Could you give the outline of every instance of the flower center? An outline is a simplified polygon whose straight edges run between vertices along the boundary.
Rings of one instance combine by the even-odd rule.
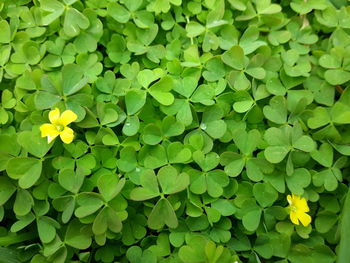
[[[57,131],[59,131],[60,132],[64,130],[64,126],[60,124],[56,124],[55,126]]]

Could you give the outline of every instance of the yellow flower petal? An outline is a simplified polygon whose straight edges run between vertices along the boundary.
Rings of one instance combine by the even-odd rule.
[[[298,217],[300,221],[303,225],[304,226],[308,226],[310,224],[312,219],[311,220],[311,216],[305,213],[300,213],[298,216]]]
[[[47,123],[40,126],[41,136],[41,137],[45,137],[49,135],[52,136],[57,135],[55,136],[59,135],[59,133],[53,124],[49,124]]]
[[[66,126],[77,119],[77,115],[72,111],[71,110],[68,110],[64,111],[60,117],[59,122],[64,126]]]
[[[292,222],[293,223],[297,225],[299,225],[299,221],[298,218],[297,213],[291,211],[290,214],[290,218]]]
[[[65,127],[65,129],[60,133],[60,137],[63,142],[67,144],[71,143],[73,140],[74,136],[74,132],[71,128],[67,127]]]
[[[305,213],[309,211],[309,208],[306,199],[297,195],[292,194],[292,196],[288,195],[287,200],[289,204],[290,218],[293,223],[297,225],[299,225],[299,220],[304,226],[308,226],[311,222],[311,216]]]
[[[305,198],[300,198],[294,202],[296,203],[294,204],[298,211],[303,212],[308,212],[309,210],[309,206],[308,208],[307,202]]]
[[[50,111],[49,114],[49,119],[51,123],[55,124],[58,120],[60,117],[60,110],[58,108],[54,108],[56,109]]]
[[[59,133],[53,124],[44,124],[40,126],[41,136],[42,137],[48,137],[48,143],[51,143],[59,134]]]

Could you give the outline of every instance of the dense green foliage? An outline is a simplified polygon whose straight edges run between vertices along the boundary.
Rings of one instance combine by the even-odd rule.
[[[348,262],[350,255],[350,196],[348,192],[350,143],[350,2],[345,0],[4,0],[0,1],[0,262],[62,263],[67,262],[196,263],[317,263]],[[79,118],[69,125],[75,132],[73,143],[65,144],[58,137],[51,143],[40,135],[40,126],[49,122],[48,113],[55,108],[73,111]],[[291,193],[308,199],[312,221],[309,226],[295,225],[290,221],[287,198]]]

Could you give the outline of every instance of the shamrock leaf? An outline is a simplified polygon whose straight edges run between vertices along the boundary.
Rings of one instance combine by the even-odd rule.
[[[226,131],[227,127],[225,121],[221,119],[223,115],[223,110],[218,106],[214,106],[205,111],[202,118],[202,123],[200,124],[200,128],[213,138],[219,138],[223,136]]]
[[[296,194],[298,195],[302,195],[304,192],[304,188],[305,188],[310,184],[311,180],[311,176],[308,170],[304,168],[299,168],[294,170],[294,173],[289,176],[286,177],[286,182],[288,187],[291,192]]]
[[[118,195],[124,186],[125,182],[125,178],[123,178],[119,180],[119,177],[110,175],[111,174],[107,174],[100,176],[100,177],[97,183],[98,188],[102,196],[106,202],[108,202]]]
[[[148,226],[152,229],[160,229],[165,225],[166,225],[171,228],[176,228],[178,225],[178,221],[176,215],[172,206],[168,200],[164,198],[161,198],[156,204],[152,210],[149,216],[148,221]]]
[[[130,115],[137,113],[144,105],[146,101],[146,93],[142,90],[135,89],[131,89],[129,90],[128,90],[125,96],[125,102],[127,110],[127,113]]]
[[[74,220],[72,221],[71,221],[67,228],[67,230],[65,236],[65,243],[72,247],[79,249],[86,249],[91,246],[91,241],[92,241],[88,231],[84,227],[78,220]]]
[[[188,162],[191,158],[192,157],[192,153],[191,150],[186,147],[179,142],[175,142],[170,144],[169,145],[167,148],[167,154],[169,162],[170,163],[184,163]]]
[[[63,94],[65,95],[69,95],[73,94],[77,92],[84,87],[87,82],[87,78],[83,77],[84,73],[80,67],[78,65],[74,64],[69,64],[65,66],[64,65],[62,72],[62,86]]]
[[[265,140],[268,142],[269,146],[265,149],[264,153],[267,160],[272,163],[278,163],[282,161],[287,155],[291,150],[300,150],[306,152],[311,152],[316,149],[316,145],[314,141],[308,136],[302,134],[301,126],[295,125],[292,129],[290,126],[286,126],[283,128],[269,128],[265,133]]]
[[[70,36],[68,37],[73,37],[79,35],[81,29],[86,29],[90,26],[90,22],[86,16],[78,11],[77,9],[70,7],[66,10],[63,28],[66,35]]]
[[[12,183],[7,177],[1,176],[0,179],[1,184],[0,185],[0,205],[4,205],[14,193],[16,190],[15,186]]]
[[[160,169],[157,176],[160,185],[164,194],[173,194],[181,191],[185,189],[186,189],[189,184],[189,178],[188,174],[184,173],[178,174],[177,170],[174,167],[170,166],[165,166]]]
[[[11,39],[11,32],[10,27],[7,21],[6,20],[2,20],[1,22],[0,20],[0,43],[9,43]]]
[[[171,105],[174,101],[174,97],[172,93],[170,93],[173,87],[173,82],[172,78],[167,76],[161,79],[156,83],[151,86],[148,90],[151,96],[155,98],[158,102],[164,105]]]
[[[46,154],[50,149],[52,146],[52,144],[48,144],[46,139],[40,137],[39,132],[29,131],[25,131],[19,134],[17,139],[19,144],[30,153],[35,156],[39,158],[41,158],[46,155]]]
[[[150,199],[159,196],[160,192],[159,191],[158,185],[157,178],[153,171],[151,170],[147,170],[142,173],[142,174],[140,178],[140,182],[142,186],[143,187],[134,188],[130,194],[130,197],[134,200],[140,201]]]
[[[227,65],[237,70],[241,70],[245,68],[246,64],[246,58],[245,58],[243,49],[239,46],[232,46],[231,49],[223,53],[222,57],[222,61]]]
[[[270,105],[265,106],[263,109],[264,115],[270,120],[274,122],[279,124],[283,124],[286,123],[287,119],[287,106],[284,97],[280,96],[274,96],[270,101]]]

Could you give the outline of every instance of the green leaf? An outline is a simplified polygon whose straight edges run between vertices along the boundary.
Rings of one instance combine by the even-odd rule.
[[[192,153],[190,149],[186,148],[179,142],[173,142],[175,143],[171,143],[167,148],[167,154],[169,162],[170,163],[184,163],[188,162],[191,158],[192,157]]]
[[[20,145],[27,151],[33,155],[39,158],[41,158],[45,156],[50,149],[52,147],[53,143],[48,144],[46,138],[41,138],[39,134],[39,132],[35,132],[25,131],[20,133],[19,132],[17,140]]]
[[[21,261],[19,253],[16,250],[8,248],[2,247],[0,247],[1,261],[4,263],[19,263],[23,262]]]
[[[278,196],[278,194],[276,190],[268,183],[256,183],[258,184],[254,184],[253,191],[254,196],[258,203],[263,207],[267,207],[272,206],[275,201],[277,200]]]
[[[52,108],[55,104],[61,100],[59,96],[57,95],[52,94],[52,93],[40,91],[36,94],[34,99],[35,101],[35,106],[40,110]]]
[[[77,203],[78,203],[80,207],[78,207],[75,211],[75,216],[79,218],[81,218],[85,217],[94,213],[101,208],[104,203],[99,197],[92,194],[87,193],[79,196],[78,200],[77,198]]]
[[[91,244],[92,240],[89,234],[81,223],[80,224],[78,220],[72,220],[69,224],[66,231],[65,238],[65,243],[70,246],[74,248],[76,248],[82,250],[89,248]]]
[[[264,41],[258,40],[259,36],[259,29],[255,26],[249,26],[244,32],[240,40],[240,45],[244,51],[244,54],[249,54],[253,52],[258,48],[267,44]]]
[[[87,78],[82,76],[85,74],[83,72],[79,66],[75,64],[68,64],[63,67],[62,72],[62,86],[63,94],[66,95],[70,95],[75,93],[82,89],[86,84],[87,82]]]
[[[257,130],[251,130],[247,133],[245,130],[237,129],[233,134],[233,139],[235,143],[239,149],[244,155],[248,155],[252,153],[256,148],[260,141],[260,132]]]
[[[213,197],[218,197],[222,195],[223,193],[223,187],[225,187],[229,184],[229,180],[227,176],[223,171],[219,170],[213,170],[215,171],[210,171],[205,177],[206,181],[206,185],[208,194]]]
[[[273,122],[277,123],[278,124],[285,124],[287,120],[287,106],[284,97],[280,96],[274,96],[270,101],[270,105],[268,105],[263,108],[263,112],[266,118]]]
[[[159,145],[157,145],[153,147],[148,151],[147,149],[147,153],[145,152],[146,155],[144,159],[144,164],[146,168],[154,169],[163,166],[168,162],[166,154],[166,151],[163,146]]]
[[[107,9],[107,14],[114,19],[120,23],[125,23],[129,20],[130,16],[130,13],[121,5],[117,3],[112,2],[108,4]]]
[[[315,150],[311,152],[310,153],[311,157],[315,160],[322,165],[326,167],[331,167],[333,163],[333,149],[331,145],[327,143],[323,143],[319,148],[319,150]]]
[[[235,100],[236,101],[233,105],[233,109],[237,112],[239,113],[243,113],[249,111],[253,106],[255,102],[254,101],[251,97],[249,93],[247,91],[239,90],[234,94]]]
[[[157,176],[160,185],[164,194],[173,194],[184,190],[188,187],[189,183],[189,178],[188,174],[184,173],[178,174],[177,170],[174,167],[170,166],[165,166],[160,169]]]
[[[350,254],[349,248],[350,242],[350,235],[348,235],[348,234],[350,227],[350,191],[348,190],[345,198],[345,202],[342,209],[340,223],[340,240],[337,255],[337,263],[345,263],[348,261]]]
[[[321,233],[326,233],[331,230],[331,229],[338,220],[337,216],[336,218],[335,215],[336,214],[328,213],[330,214],[318,215],[315,221],[315,226],[318,232]]]
[[[6,171],[8,174],[10,178],[14,179],[19,180],[18,183],[21,188],[25,189],[29,188],[35,184],[40,177],[42,169],[42,162],[39,160],[34,158],[26,157],[18,157],[10,160],[7,165]]]
[[[44,216],[37,220],[37,224],[38,232],[40,240],[44,243],[48,243],[52,241],[55,238],[56,234],[56,230],[54,226],[53,227],[52,219],[48,217]]]
[[[168,116],[164,118],[162,122],[162,131],[164,136],[168,137],[177,136],[183,134],[185,127],[181,122],[176,121],[176,119],[172,116]]]
[[[201,129],[204,130],[205,130],[205,132],[213,138],[217,139],[222,137],[226,131],[227,127],[227,126],[224,120],[212,120],[214,121],[207,122],[203,122],[201,125]]]
[[[27,190],[19,189],[17,192],[15,201],[13,206],[13,210],[17,216],[24,216],[28,214],[31,210],[32,206],[34,205],[34,201],[32,196],[31,195]]]
[[[1,147],[0,152],[3,153],[7,153],[12,155],[13,156],[17,156],[19,153],[21,149],[20,145],[17,142],[16,137],[18,136],[14,135],[10,135],[2,134],[0,136],[0,141]]]
[[[315,150],[316,148],[316,144],[309,136],[303,135],[294,142],[293,143],[293,147],[295,147],[297,149],[307,152],[311,152]]]
[[[274,163],[280,163],[286,156],[289,153],[290,149],[288,146],[270,146],[266,148],[264,152],[265,157],[269,162]]]
[[[260,67],[257,67],[253,68],[247,68],[245,72],[249,75],[253,77],[253,78],[260,79],[264,79],[266,75],[266,71],[262,68]]]
[[[68,7],[65,13],[65,15],[63,27],[65,34],[69,36],[69,37],[73,37],[79,35],[82,29],[86,29],[89,27],[90,23],[88,18],[83,14],[76,9],[74,8]]]
[[[204,252],[205,244],[206,246],[207,241],[203,236],[195,235],[190,237],[189,241],[187,241],[187,245],[180,248],[178,253],[180,258],[183,262],[194,263],[201,262],[205,262],[206,258],[206,256]]]
[[[332,85],[340,85],[350,80],[350,72],[345,71],[340,69],[337,69],[333,70],[327,70],[324,75],[325,78],[327,82],[328,82]]]
[[[222,56],[222,61],[227,65],[237,70],[243,70],[245,66],[245,58],[243,50],[240,46],[232,46],[230,50],[224,52]]]
[[[124,172],[130,172],[135,169],[137,165],[136,152],[134,148],[130,146],[123,148],[120,152],[120,157],[117,161],[117,165],[120,170]]]
[[[249,231],[254,231],[258,228],[260,221],[260,219],[262,212],[260,208],[255,208],[244,215],[242,219],[243,226]]]
[[[84,179],[85,176],[77,171],[76,174],[73,169],[63,169],[65,170],[60,170],[58,177],[58,180],[61,186],[67,190],[73,193],[78,193],[81,186],[82,186]]]
[[[16,190],[16,188],[12,183],[7,177],[1,176],[0,179],[0,206],[3,206],[9,199],[12,196]]]
[[[157,24],[152,24],[147,28],[143,30],[140,30],[136,31],[136,36],[137,34],[138,39],[143,45],[148,46],[153,42],[156,37],[158,33],[159,28]],[[158,52],[160,51],[158,48]]]
[[[92,230],[95,235],[101,235],[103,234],[107,231],[108,227],[108,221],[107,208],[105,207],[99,212],[95,218],[92,226]]]
[[[119,179],[120,178],[116,175],[109,174],[105,174],[101,176],[100,177],[97,182],[97,186],[101,194],[106,202],[108,202],[118,195],[124,186],[125,182],[125,178]]]
[[[201,151],[197,151],[193,153],[193,160],[201,167],[203,171],[208,171],[214,169],[219,163],[220,159],[218,155],[214,152],[210,152],[209,154],[205,155]]]
[[[278,96],[284,96],[286,92],[286,90],[282,83],[281,83],[279,79],[275,78],[272,78],[268,80],[266,84],[266,89],[272,94]]]
[[[156,230],[160,229],[165,225],[166,225],[171,228],[176,228],[178,225],[178,221],[176,215],[172,206],[168,200],[164,198],[161,198],[156,204],[153,208],[149,216],[148,221],[148,225],[151,229],[155,229]]]
[[[138,117],[136,116],[128,116],[126,119],[125,123],[122,130],[123,132],[126,136],[132,136],[136,134],[139,130],[140,126],[140,122]]]
[[[186,26],[187,37],[192,38],[200,35],[205,31],[205,27],[197,22],[193,21],[190,21]]]
[[[187,98],[191,97],[191,96],[197,87],[198,83],[198,82],[197,78],[193,77],[186,77],[180,80],[176,80],[174,83],[174,91],[175,91],[184,96]]]
[[[313,110],[313,117],[309,118],[307,124],[308,122],[308,126],[312,129],[315,129],[323,126],[328,124],[331,120],[330,121],[330,116],[326,108],[322,107],[318,107]]]
[[[313,175],[313,184],[318,187],[323,185],[326,190],[329,191],[334,191],[338,186],[338,181],[342,181],[342,177],[340,171],[336,169],[329,168],[321,171]]]
[[[132,115],[136,113],[143,107],[146,102],[146,93],[142,90],[131,89],[130,91],[129,89],[125,96],[125,101],[127,112],[130,115]]]
[[[160,128],[156,125],[152,123],[151,123],[144,127],[142,137],[143,141],[147,144],[151,145],[155,145],[162,141],[162,133]]]
[[[340,153],[346,156],[350,156],[350,146],[348,145],[343,145],[332,143],[330,144]]]
[[[243,158],[239,158],[239,159],[234,160],[231,162],[226,166],[225,167],[225,172],[231,177],[235,177],[239,175],[242,171],[244,167],[246,162],[245,161]]]
[[[108,229],[113,232],[116,233],[122,232],[121,231],[123,226],[120,218],[115,210],[109,207],[107,207],[107,219]]]
[[[299,169],[295,169],[293,174],[291,176],[287,176],[286,179],[286,181],[287,185],[291,192],[297,195],[302,195],[304,192],[304,188],[305,188],[310,185],[311,180],[311,176],[308,170],[304,168],[297,168]]]
[[[159,191],[158,187],[157,178],[154,173],[153,170],[147,170],[142,173],[140,180],[141,180],[141,185],[144,187],[138,187],[133,189],[130,194],[130,198],[137,201],[141,201],[153,198],[159,196]]]
[[[172,90],[173,86],[173,81],[171,77],[167,76],[161,79],[156,83],[152,85],[149,89],[149,92],[153,98],[163,105],[171,105],[174,101],[174,97],[172,93],[170,91]]]
[[[219,199],[211,203],[211,206],[215,209],[219,211],[222,216],[230,216],[236,212],[236,208],[233,204],[233,203],[228,200],[223,199]]]
[[[11,32],[10,27],[7,21],[6,20],[2,20],[1,22],[0,20],[0,43],[9,43],[11,40]]]
[[[341,59],[338,58],[340,57],[329,55],[331,54],[324,54],[319,60],[320,65],[325,68],[334,69],[340,68],[341,66]]]
[[[266,162],[264,159],[260,159],[260,158],[258,159],[251,159],[247,160],[246,165],[247,176],[253,181],[256,182],[260,181],[264,178],[264,174],[263,172],[266,166]]]
[[[150,86],[148,85],[155,81],[161,77],[162,76],[156,73],[158,72],[147,69],[141,70],[143,71],[138,72],[137,77],[137,81],[143,86],[141,87],[147,88]]]
[[[350,122],[350,107],[347,105],[341,102],[336,102],[331,109],[331,118],[333,122],[340,124],[349,124]]]
[[[269,0],[263,0],[256,3],[257,11],[260,14],[264,14],[266,15],[278,13],[281,11],[281,6],[277,4],[271,4],[271,1]]]

